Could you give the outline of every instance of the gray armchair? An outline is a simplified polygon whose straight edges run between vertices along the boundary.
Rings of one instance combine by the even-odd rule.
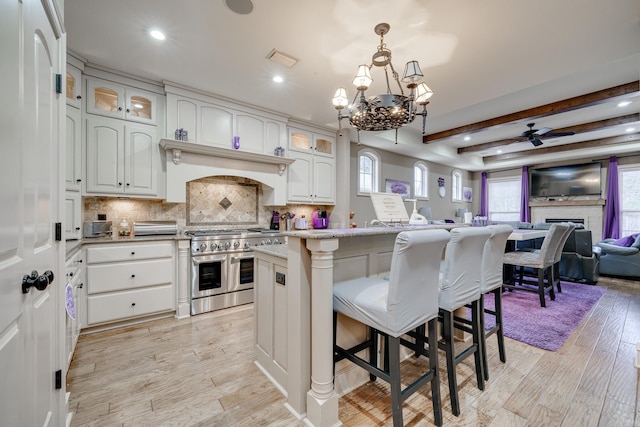
[[[638,235],[632,245],[628,247],[615,245],[611,243],[615,239],[606,239],[596,244],[601,250],[599,270],[600,274],[628,278],[640,278],[640,235]]]

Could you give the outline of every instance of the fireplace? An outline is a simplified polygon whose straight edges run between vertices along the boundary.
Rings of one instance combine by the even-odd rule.
[[[547,223],[555,223],[570,222],[582,224],[585,224],[585,220],[583,219],[569,218],[546,218],[545,221]]]

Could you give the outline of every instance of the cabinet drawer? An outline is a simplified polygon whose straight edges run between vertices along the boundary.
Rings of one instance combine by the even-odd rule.
[[[88,294],[93,294],[118,290],[122,290],[138,288],[169,283],[173,283],[173,262],[172,258],[163,258],[155,260],[146,260],[140,261],[90,265],[87,267],[88,289]]]
[[[130,244],[126,245],[105,245],[98,247],[91,247],[87,249],[87,264],[121,261],[131,261],[156,258],[171,257],[174,251],[174,246],[172,242],[164,242],[162,243],[144,244],[134,245]]]
[[[174,286],[169,284],[150,288],[132,290],[108,294],[92,295],[88,296],[88,322],[90,325],[100,323],[165,311],[174,310],[175,306]]]

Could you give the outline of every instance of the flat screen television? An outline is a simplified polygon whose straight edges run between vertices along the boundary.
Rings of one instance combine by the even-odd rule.
[[[530,197],[555,197],[578,196],[601,195],[601,190],[600,173],[601,167],[600,163],[595,162],[593,163],[532,169],[530,172]]]

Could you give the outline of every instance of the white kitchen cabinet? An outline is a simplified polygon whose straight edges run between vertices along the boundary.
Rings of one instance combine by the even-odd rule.
[[[240,143],[239,151],[273,155],[276,147],[284,146],[287,137],[286,118],[278,115],[239,104],[198,93],[187,91],[183,89],[167,86],[167,136],[174,139],[176,129],[185,129],[188,133],[188,141],[220,148],[233,149],[233,137],[238,135]]]
[[[86,120],[87,133],[86,158],[86,194],[99,194],[139,196],[158,196],[158,178],[160,158],[157,131],[155,127],[129,123],[119,120],[97,117],[91,117]]]
[[[132,87],[92,77],[87,78],[87,96],[86,109],[87,113],[134,121],[152,125],[156,125],[158,121],[157,114],[157,110],[158,96],[151,92],[145,91]]]
[[[255,312],[254,321],[256,352],[256,361],[276,382],[282,390],[287,390],[288,348],[288,318],[287,269],[287,260],[263,253],[256,253],[256,270],[255,299],[254,308]]]
[[[81,191],[82,171],[82,159],[81,155],[82,151],[81,114],[80,109],[71,106],[67,106],[66,111],[66,161],[65,186],[66,190],[77,191]]]
[[[326,136],[321,137],[312,133],[295,129],[290,129],[289,157],[296,159],[288,168],[288,202],[292,203],[335,204],[336,183],[335,148],[335,142]],[[317,150],[315,141],[320,141],[321,150]]]
[[[81,193],[76,191],[65,191],[65,238],[67,240],[76,240],[82,238],[82,204]]]
[[[87,306],[87,321],[89,326],[97,325],[171,311],[175,311],[176,293],[174,279],[174,242],[137,242],[117,244],[99,244],[91,245],[86,248]]]
[[[83,280],[82,257],[82,252],[78,251],[67,258],[65,265],[65,272],[66,276],[65,291],[65,354],[67,365],[67,370],[71,361],[83,323],[81,314],[83,301],[82,294],[84,286]]]

